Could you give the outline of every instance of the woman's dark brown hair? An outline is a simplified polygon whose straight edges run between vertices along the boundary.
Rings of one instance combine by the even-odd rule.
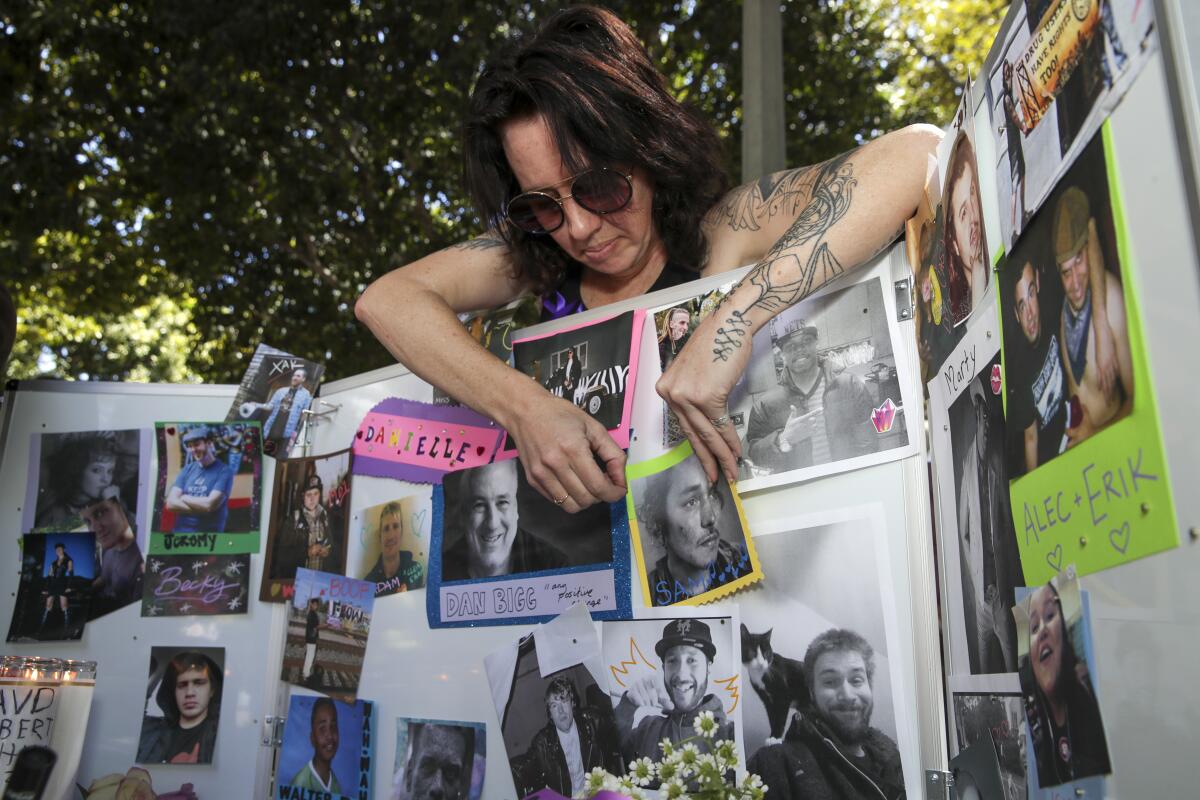
[[[639,167],[653,184],[653,220],[671,261],[679,266],[699,270],[705,262],[708,245],[701,231],[701,219],[728,189],[718,137],[702,114],[677,102],[632,30],[611,11],[580,5],[552,14],[536,33],[512,39],[485,66],[473,90],[465,133],[465,170],[467,186],[483,222],[505,240],[512,254],[516,275],[541,292],[558,285],[572,261],[549,236],[528,234],[504,223],[506,203],[521,190],[506,160],[500,135],[505,122],[542,113],[571,175],[591,166]]]

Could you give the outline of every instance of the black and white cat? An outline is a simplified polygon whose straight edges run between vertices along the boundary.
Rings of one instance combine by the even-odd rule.
[[[770,730],[767,745],[780,743],[785,736],[792,710],[796,709],[804,713],[811,707],[811,697],[802,662],[774,653],[770,641],[773,628],[759,634],[751,633],[743,623],[741,629],[741,658],[751,684],[766,708]]]

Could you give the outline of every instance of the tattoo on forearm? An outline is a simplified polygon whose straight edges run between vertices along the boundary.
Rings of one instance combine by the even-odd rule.
[[[733,190],[724,201],[709,212],[710,220],[714,225],[724,223],[736,231],[744,230],[755,231],[760,230],[762,224],[780,213],[793,218],[802,204],[810,200],[822,170],[829,162],[773,173]]]
[[[799,212],[794,223],[775,244],[759,264],[750,271],[727,297],[726,303],[742,285],[753,286],[758,290],[743,308],[729,308],[722,327],[718,329],[713,348],[714,361],[726,361],[739,346],[749,324],[745,317],[755,308],[775,313],[794,304],[818,287],[845,270],[824,239],[827,233],[849,210],[855,181],[850,152],[806,170],[812,173],[808,204]],[[803,262],[798,251],[804,245],[811,248]],[[729,332],[736,328],[736,337]]]
[[[498,248],[502,248],[506,246],[505,242],[500,239],[487,236],[482,236],[452,245],[454,249],[463,250],[488,250]]]
[[[741,311],[733,310],[722,326],[717,329],[714,341],[713,351],[716,360],[726,361],[734,349],[742,348],[744,338],[752,324],[746,319]]]

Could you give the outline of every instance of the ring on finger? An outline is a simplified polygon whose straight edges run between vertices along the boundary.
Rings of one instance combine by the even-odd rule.
[[[565,495],[560,498],[554,499],[553,501],[556,505],[560,505],[560,506],[564,503],[569,499],[569,495]]]
[[[718,417],[710,419],[710,421],[715,428],[720,428],[727,424],[730,420],[730,416],[728,412]]]

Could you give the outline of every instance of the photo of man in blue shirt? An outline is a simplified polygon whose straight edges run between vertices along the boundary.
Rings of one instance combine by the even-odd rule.
[[[182,442],[190,456],[188,463],[183,467],[171,486],[165,502],[166,508],[175,513],[174,533],[194,532],[215,533],[224,532],[228,513],[228,501],[232,488],[234,473],[228,464],[216,457],[211,428],[201,424],[183,433]]]

